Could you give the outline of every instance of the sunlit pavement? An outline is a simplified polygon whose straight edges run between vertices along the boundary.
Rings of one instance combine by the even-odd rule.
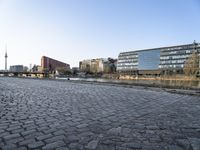
[[[153,90],[140,87],[132,88],[128,88],[115,86],[77,83],[68,81],[64,82],[59,81],[41,80],[13,78],[0,78],[0,149],[22,150],[31,149],[53,149],[74,150],[83,149],[112,150],[165,150],[200,150],[200,97],[194,96],[169,93],[160,89]]]

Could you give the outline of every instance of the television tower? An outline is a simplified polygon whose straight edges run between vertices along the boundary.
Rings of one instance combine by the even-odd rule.
[[[7,71],[7,57],[8,59],[7,50],[7,44],[6,46],[5,59],[5,71]]]

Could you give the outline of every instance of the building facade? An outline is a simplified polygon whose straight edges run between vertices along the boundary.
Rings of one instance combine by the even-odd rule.
[[[96,59],[92,59],[84,60],[79,62],[79,70],[83,72],[92,73],[112,73],[116,71],[116,67],[117,61],[116,59],[108,58],[98,58]]]
[[[84,60],[79,62],[79,70],[83,72],[90,72],[91,60],[87,59],[89,60]]]
[[[127,72],[131,71],[133,72],[139,70],[155,70],[159,69],[160,59],[160,50],[158,49],[151,49],[147,50],[144,50],[128,52],[120,53],[118,58],[117,69],[118,72]]]
[[[22,65],[12,65],[14,66],[10,66],[10,71],[13,72],[23,72],[24,70],[24,66]]]
[[[166,47],[161,49],[160,63],[159,68],[163,70],[174,70],[172,69],[180,70],[180,72],[183,68],[186,61],[192,54],[192,53],[197,52],[199,55],[200,53],[200,43],[193,42],[195,43],[192,44],[182,45],[170,47]]]
[[[70,65],[66,63],[64,63],[60,61],[44,56],[42,56],[41,61],[41,67],[43,72],[55,72],[57,70],[61,69],[66,71],[70,70]]]
[[[160,71],[171,70],[182,71],[186,60],[190,57],[193,52],[198,52],[196,53],[200,54],[200,43],[195,42],[191,44],[174,46],[157,48],[151,49],[140,50],[120,53],[118,57],[117,70],[119,72],[133,72],[137,73],[139,69],[140,70],[144,71],[147,70],[162,70]]]

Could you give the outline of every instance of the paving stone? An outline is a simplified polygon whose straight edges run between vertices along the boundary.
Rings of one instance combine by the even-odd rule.
[[[44,142],[40,141],[36,142],[33,143],[29,144],[28,145],[29,150],[30,149],[39,148],[45,145]]]
[[[121,145],[128,148],[137,149],[142,149],[141,143],[135,142],[131,142],[133,143],[126,143]]]
[[[119,146],[115,146],[117,147],[113,149],[115,150],[132,150],[132,149]]]
[[[107,133],[113,135],[120,135],[122,131],[122,128],[120,127],[116,127],[118,128],[114,128],[110,129]]]
[[[168,150],[184,150],[178,146],[174,145],[170,145],[169,147],[168,145]]]
[[[10,132],[4,132],[0,134],[0,136],[2,139],[5,135],[6,136],[10,135]]]
[[[36,132],[36,130],[34,129],[30,129],[32,130],[28,130],[21,133],[24,137],[25,136]]]
[[[90,149],[92,150],[97,148],[99,141],[97,140],[93,140],[89,142],[85,148]]]
[[[14,149],[16,150],[27,150],[27,148],[25,147],[20,147],[18,148]]]
[[[122,132],[121,135],[125,137],[130,137],[132,132],[132,130],[128,128],[122,128]]]
[[[66,137],[62,135],[58,136],[54,136],[50,138],[46,139],[45,138],[45,142],[49,143],[56,142],[57,141],[66,139]]]
[[[177,139],[176,141],[178,146],[182,147],[184,150],[191,150],[192,149],[190,143],[187,139]]]
[[[147,129],[152,130],[158,130],[160,128],[158,126],[152,125],[150,126],[146,126]]]
[[[16,133],[20,133],[19,134],[25,130],[22,128],[14,130],[11,131],[12,134]]]
[[[70,143],[77,142],[79,140],[78,136],[72,135],[68,136],[67,135],[67,139]]]
[[[140,129],[141,130],[145,129],[145,125],[143,124],[136,124],[131,127],[135,129]]]
[[[58,141],[51,143],[48,144],[43,147],[42,148],[42,149],[47,150],[53,149],[64,146],[66,144],[64,142],[60,140],[61,141]]]
[[[58,147],[60,148],[56,148],[56,150],[69,150],[69,148],[65,147]]]
[[[7,144],[9,145],[5,145],[0,148],[3,150],[12,150],[17,149],[17,145],[15,144]]]
[[[24,140],[24,138],[20,137],[17,138],[8,140],[6,140],[7,145],[8,144],[12,144],[11,143],[15,144]]]
[[[190,142],[193,150],[200,150],[200,138],[189,138],[189,142]]]
[[[117,150],[117,147],[116,146],[108,145],[99,145],[97,148],[97,150]],[[126,150],[128,150],[127,148]]]
[[[15,138],[19,138],[20,136],[20,134],[18,133],[14,134],[10,134],[6,136],[4,136],[4,139],[5,141],[10,140]]]
[[[36,141],[35,139],[28,139],[24,140],[20,142],[19,141],[19,146],[27,145],[33,143],[37,142]]]
[[[69,148],[65,147],[58,147],[60,148],[56,148],[56,150],[69,150]]]
[[[0,129],[0,134],[4,132],[6,131],[4,129]]]
[[[48,130],[44,130],[44,133],[47,134],[52,133],[57,131],[57,129],[55,128],[51,128]]]
[[[63,130],[60,130],[53,133],[55,135],[65,135],[67,133]]]
[[[84,128],[88,126],[88,124],[81,124],[76,127],[78,128]]]
[[[70,143],[69,146],[70,149],[83,149],[81,145],[78,143]]]
[[[51,134],[44,134],[46,135],[42,135],[35,138],[40,141],[41,140],[47,139],[53,137],[53,135]]]
[[[55,147],[60,146],[60,149],[68,149],[72,150],[85,149],[110,150],[134,150],[138,149],[147,150],[170,150],[174,149],[181,150],[197,150],[199,146],[200,120],[200,100],[198,96],[187,95],[183,95],[166,91],[166,89],[123,86],[125,85],[110,85],[103,83],[83,83],[70,81],[68,82],[62,82],[55,80],[44,80],[0,77],[0,147],[6,149],[21,149],[41,149],[46,147],[44,146]]]
[[[33,132],[29,134],[28,134],[25,136],[23,137],[26,139],[36,138],[37,137],[43,135],[43,133],[39,132],[35,131],[37,132]]]
[[[10,127],[6,129],[8,131],[12,131],[18,129],[22,128],[20,127],[22,126],[13,126],[15,127]]]

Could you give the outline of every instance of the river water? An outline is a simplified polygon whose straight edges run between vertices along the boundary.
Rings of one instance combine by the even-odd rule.
[[[181,80],[141,80],[143,79],[135,80],[120,80],[112,79],[96,78],[69,78],[70,80],[75,81],[85,81],[92,82],[109,83],[114,83],[136,85],[149,85],[165,87],[167,86],[174,87],[192,88],[196,88],[200,89],[200,81]],[[56,78],[59,79],[64,79],[68,80],[68,78]]]

